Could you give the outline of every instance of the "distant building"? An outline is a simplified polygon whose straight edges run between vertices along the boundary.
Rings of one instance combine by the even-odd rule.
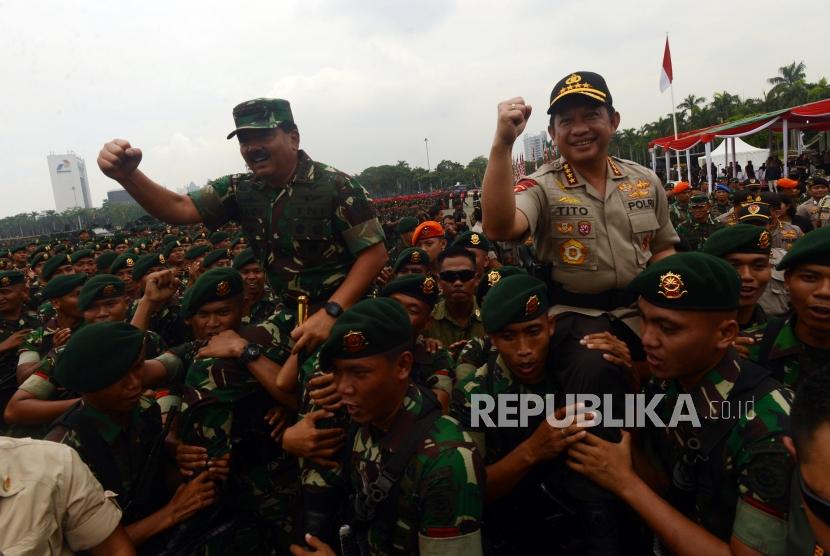
[[[84,160],[73,153],[59,155],[51,154],[47,156],[56,212],[62,212],[67,209],[76,207],[87,208],[92,208],[92,204]]]
[[[107,191],[107,199],[110,204],[137,204],[135,200],[128,192],[122,189]]]
[[[547,131],[543,131],[535,135],[524,134],[524,157],[525,161],[534,161],[542,159],[543,157],[544,148],[547,137]]]

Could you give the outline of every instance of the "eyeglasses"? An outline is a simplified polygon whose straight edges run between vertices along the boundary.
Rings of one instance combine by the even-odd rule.
[[[456,281],[467,282],[471,280],[475,277],[476,273],[474,270],[463,270],[459,271],[443,271],[439,273],[440,280],[452,283]]]
[[[801,473],[800,468],[797,471],[801,493],[805,504],[812,512],[815,516],[825,524],[830,526],[830,501],[824,499],[814,492],[809,487],[805,482]]]

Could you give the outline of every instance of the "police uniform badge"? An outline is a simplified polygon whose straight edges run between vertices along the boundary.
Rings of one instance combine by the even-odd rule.
[[[581,236],[586,236],[590,234],[592,230],[592,223],[589,221],[579,221],[577,227],[579,232]]]
[[[436,286],[436,282],[431,276],[427,276],[424,280],[422,284],[422,292],[427,295],[432,294],[435,290]]]
[[[343,348],[347,353],[356,353],[362,351],[367,347],[368,343],[363,333],[364,332],[351,330],[344,335],[342,340]]]
[[[586,257],[587,247],[579,241],[572,239],[561,244],[559,249],[560,259],[565,263],[571,265],[579,265],[584,264]]]
[[[556,224],[556,228],[558,232],[564,234],[568,234],[572,233],[573,229],[574,229],[573,224],[566,222],[561,222]]]
[[[530,296],[527,301],[525,307],[525,315],[528,316],[533,314],[538,311],[540,306],[540,302],[538,296],[534,294],[534,295]]]
[[[670,271],[660,276],[660,280],[658,293],[667,299],[679,299],[689,291],[683,289],[685,285],[680,275]]]
[[[217,295],[224,297],[231,291],[231,286],[227,281],[223,280],[217,284],[216,291]]]
[[[470,237],[470,243],[473,245],[479,245],[480,241],[480,237],[479,235],[474,233]]]
[[[762,249],[766,249],[770,247],[770,235],[768,231],[764,230],[759,236],[758,245]]]

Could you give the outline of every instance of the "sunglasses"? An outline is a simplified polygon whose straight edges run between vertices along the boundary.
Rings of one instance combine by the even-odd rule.
[[[805,504],[817,518],[830,527],[830,501],[824,499],[811,490],[804,480],[799,468],[797,471],[801,493]]]
[[[456,281],[467,282],[471,280],[475,277],[476,273],[474,270],[463,270],[459,271],[443,271],[439,273],[440,280],[452,283]]]

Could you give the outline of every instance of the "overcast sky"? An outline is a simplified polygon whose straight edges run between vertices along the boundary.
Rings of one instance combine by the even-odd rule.
[[[552,84],[574,70],[593,70],[605,76],[625,127],[638,127],[670,111],[669,93],[661,94],[658,87],[665,33],[670,32],[677,103],[690,92],[709,98],[722,89],[745,96],[759,96],[779,66],[803,59],[810,81],[830,74],[827,38],[830,4],[822,0],[678,2],[521,0],[512,2],[416,0],[188,1],[101,2],[0,0],[0,75],[3,83],[0,107],[0,166],[2,174],[0,217],[25,211],[54,209],[46,156],[72,150],[86,160],[94,205],[119,185],[103,176],[94,161],[103,143],[114,137],[126,138],[144,151],[143,171],[172,189],[244,169],[235,141],[224,140],[233,125],[231,110],[239,101],[265,95],[290,99],[303,146],[312,157],[354,174],[369,166],[403,161],[426,167],[424,137],[428,137],[431,166],[446,158],[463,163],[488,152],[494,128],[497,101],[519,94],[536,108],[527,129],[535,133],[546,128],[545,108]]]

